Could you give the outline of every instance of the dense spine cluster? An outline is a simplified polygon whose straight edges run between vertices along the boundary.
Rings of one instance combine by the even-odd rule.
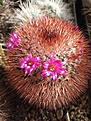
[[[21,0],[20,1],[20,3],[19,8],[15,9],[14,13],[15,11],[15,13],[12,18],[14,19],[11,19],[11,21],[14,20],[12,21],[16,23],[16,21],[19,25],[23,23],[21,22],[27,22],[32,20],[37,17],[48,16],[63,18],[63,19],[71,21],[72,19],[73,21],[73,16],[70,8],[70,4],[65,2],[62,1],[64,0],[33,0],[29,1],[31,0],[25,0],[27,1],[22,3]]]
[[[9,84],[11,85],[13,89],[17,90],[20,96],[30,103],[32,105],[36,105],[37,107],[41,107],[46,108],[50,110],[55,109],[62,107],[65,107],[75,100],[81,93],[85,91],[88,86],[88,82],[87,81],[89,78],[91,70],[91,55],[90,46],[88,42],[84,37],[82,33],[82,32],[77,29],[77,25],[75,28],[71,23],[59,18],[43,16],[41,19],[39,18],[34,19],[32,22],[23,23],[23,25],[15,30],[15,34],[16,32],[18,37],[18,41],[19,41],[17,46],[13,46],[12,51],[8,51],[12,49],[6,47],[9,49],[6,53],[7,60],[7,64],[5,68],[7,72],[7,76]],[[15,45],[14,40],[13,43]]]

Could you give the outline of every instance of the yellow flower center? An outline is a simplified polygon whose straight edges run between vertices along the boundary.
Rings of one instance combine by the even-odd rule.
[[[28,60],[28,65],[31,66],[35,63],[33,62],[35,61],[31,60],[29,62]]]
[[[56,68],[54,64],[50,64],[48,68],[49,71],[55,71]]]

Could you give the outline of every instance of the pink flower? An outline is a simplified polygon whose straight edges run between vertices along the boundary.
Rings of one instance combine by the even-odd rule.
[[[43,20],[46,20],[48,18],[45,16],[43,16]]]
[[[76,25],[74,28],[74,29],[76,32],[79,28],[80,27]]]
[[[77,41],[80,43],[81,43],[84,41],[82,40]]]
[[[15,47],[19,45],[19,41],[20,39],[17,34],[18,33],[13,32],[12,34],[8,39],[8,44],[7,42],[6,47],[10,50],[11,50]]]
[[[44,70],[43,70],[41,75],[45,77],[50,76],[52,77],[54,81],[56,81],[59,74],[61,76],[65,74],[65,68],[62,68],[62,66],[67,62],[61,62],[60,60],[56,60],[54,59],[54,55],[51,55],[50,60],[46,60],[48,61],[43,64]]]
[[[33,57],[31,53],[28,55],[28,56],[22,59],[19,59],[20,64],[19,68],[25,69],[25,76],[27,74],[31,75],[31,72],[37,68],[35,67],[37,67],[41,64],[39,64],[41,60],[40,59],[39,57]]]

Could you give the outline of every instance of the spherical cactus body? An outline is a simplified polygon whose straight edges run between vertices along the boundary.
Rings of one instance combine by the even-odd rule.
[[[24,98],[24,100],[28,101],[30,105],[34,105],[38,107],[42,107],[51,110],[59,108],[68,106],[68,105],[79,97],[81,93],[83,93],[88,87],[88,80],[90,75],[91,69],[91,55],[90,46],[88,42],[85,38],[80,30],[71,23],[64,20],[60,18],[50,17],[43,16],[42,18],[37,18],[30,22],[23,23],[23,25],[19,27],[18,26],[9,38],[9,40],[6,46],[8,50],[7,51],[6,53],[7,61],[5,68],[7,72],[7,80],[11,87],[17,91],[21,98]]]

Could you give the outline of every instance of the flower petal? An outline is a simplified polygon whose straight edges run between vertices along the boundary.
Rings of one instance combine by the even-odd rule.
[[[48,63],[44,63],[43,66],[46,70],[47,69],[49,65]]]
[[[57,79],[57,73],[53,73],[52,77],[55,82]]]
[[[43,70],[41,75],[44,76],[50,76],[50,72],[46,71],[48,70]]]

